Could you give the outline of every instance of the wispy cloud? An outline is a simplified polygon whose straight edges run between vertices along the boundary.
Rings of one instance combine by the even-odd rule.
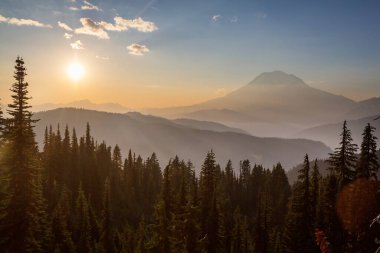
[[[45,24],[35,20],[29,19],[28,19],[8,18],[1,15],[0,16],[0,23],[6,23],[19,26],[30,26],[48,28],[52,28],[52,26],[48,24]]]
[[[257,18],[260,19],[266,19],[268,16],[268,14],[264,12],[258,12],[256,15]]]
[[[83,1],[83,5],[81,7],[82,10],[91,10],[102,11],[102,9],[101,9],[97,6],[85,0]]]
[[[127,45],[127,49],[129,53],[130,54],[138,56],[142,56],[149,52],[150,50],[144,45],[140,45],[135,43],[128,46]]]
[[[95,58],[102,60],[108,60],[111,59],[107,56],[102,56],[96,55]]]
[[[130,29],[131,28],[141,32],[152,32],[157,30],[158,29],[156,25],[152,22],[143,20],[141,17],[139,17],[135,19],[125,19],[121,17],[118,16],[114,18],[114,24],[102,21],[99,23],[105,30],[112,31],[126,31]]]
[[[146,21],[140,17],[133,19],[125,19],[121,17],[114,17],[114,23],[109,23],[104,21],[96,22],[89,18],[81,18],[80,21],[82,23],[82,27],[75,29],[75,33],[82,34],[92,35],[97,37],[100,39],[109,39],[107,31],[118,31],[116,32],[126,31],[130,29],[134,29],[140,32],[152,32],[158,29],[154,22]]]
[[[78,11],[79,9],[79,8],[74,6],[70,6],[69,8],[68,6],[68,9],[74,11]]]
[[[66,39],[70,39],[74,36],[73,35],[68,33],[64,33],[64,38]]]
[[[219,14],[216,15],[212,16],[212,21],[217,22],[223,17]]]
[[[73,31],[73,29],[69,26],[66,24],[62,22],[58,21],[58,26],[63,29],[67,31]]]
[[[76,42],[70,44],[71,47],[76,50],[80,50],[84,49],[83,44],[80,40],[79,40],[75,41]]]
[[[95,36],[99,38],[100,39],[109,39],[108,33],[104,30],[104,26],[101,23],[97,22],[94,21],[89,18],[81,18],[80,21],[83,27],[75,29],[75,33],[79,34],[83,34]]]

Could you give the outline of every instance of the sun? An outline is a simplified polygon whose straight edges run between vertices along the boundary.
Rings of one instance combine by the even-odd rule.
[[[75,81],[78,81],[82,79],[84,75],[84,70],[83,66],[79,63],[78,62],[74,62],[70,64],[67,69],[67,73],[70,78]]]

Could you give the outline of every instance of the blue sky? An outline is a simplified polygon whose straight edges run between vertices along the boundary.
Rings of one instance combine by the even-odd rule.
[[[22,55],[27,62],[34,93],[35,103],[62,102],[87,98],[97,102],[111,101],[134,107],[149,107],[191,104],[218,96],[242,86],[264,71],[281,70],[298,75],[311,86],[357,99],[380,96],[380,1],[330,1],[250,0],[245,1],[223,0],[193,1],[146,0],[123,1],[43,0],[1,0],[0,5],[0,94],[6,92],[12,80],[12,69],[13,61],[17,55]],[[80,84],[71,85],[65,74],[66,65],[74,60],[79,61],[85,66],[86,75]],[[107,34],[108,39],[81,33],[79,29],[85,25],[81,22],[83,18],[110,28],[102,30]],[[14,24],[23,19],[39,22],[41,27]],[[68,31],[58,26],[58,21],[70,27],[73,31]],[[125,28],[116,24],[115,17],[121,17]],[[136,19],[142,19],[138,26],[130,25]],[[65,33],[69,34],[70,39],[64,38]]]

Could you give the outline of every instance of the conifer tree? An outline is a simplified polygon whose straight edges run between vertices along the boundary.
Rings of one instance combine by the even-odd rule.
[[[34,137],[33,126],[36,121],[32,119],[32,114],[30,110],[28,90],[28,84],[25,80],[26,74],[26,69],[22,58],[17,56],[14,75],[15,81],[11,88],[13,102],[8,105],[9,122],[9,126],[7,130],[7,141],[8,145],[4,163],[9,171],[8,196],[5,207],[4,214],[1,218],[0,243],[0,248],[5,249],[11,252],[43,252],[47,250],[46,239],[50,237],[48,233],[45,202],[42,195],[39,167],[38,152]]]
[[[217,202],[217,194],[216,190],[217,180],[217,168],[215,160],[215,155],[213,151],[207,152],[207,154],[204,162],[202,166],[200,178],[200,209],[202,236],[206,237],[205,248],[207,252],[218,252],[220,246],[219,235],[218,233],[219,229],[219,212]]]
[[[76,250],[79,252],[93,252],[93,241],[91,235],[91,229],[89,213],[89,209],[88,202],[85,196],[81,184],[79,187],[77,200],[76,201],[75,223],[74,237],[74,241],[76,245]]]
[[[170,161],[169,165],[165,167],[162,183],[161,191],[159,199],[155,209],[154,217],[155,221],[153,225],[153,235],[150,243],[155,252],[160,252],[164,253],[166,252],[170,252],[170,230],[172,213],[173,207],[173,203],[171,191],[171,182],[169,177],[170,169]]]
[[[320,225],[320,207],[319,203],[320,197],[320,182],[321,178],[318,167],[317,160],[316,158],[311,174],[311,178],[310,183],[311,184],[310,197],[311,217],[314,228],[316,228]]]
[[[216,169],[215,154],[211,150],[207,155],[202,167],[200,175],[200,184],[199,188],[200,192],[200,202],[201,220],[201,224],[203,232],[205,232],[206,228],[208,222],[209,214],[213,204],[213,198],[215,198],[216,178],[215,173],[216,175]]]
[[[364,130],[363,135],[362,133],[363,139],[361,145],[361,150],[357,168],[356,177],[363,177],[368,179],[371,178],[377,180],[377,174],[379,170],[380,166],[378,160],[377,153],[376,155],[377,149],[377,144],[376,142],[377,138],[374,134],[376,129],[368,123]]]
[[[115,241],[114,242],[115,236],[115,234],[113,226],[111,210],[110,203],[110,180],[107,178],[105,182],[104,192],[103,207],[101,224],[100,231],[100,241],[102,248],[104,252],[111,253],[116,252]]]
[[[5,122],[5,120],[3,116],[3,113],[2,108],[0,103],[0,145],[4,134]]]
[[[308,155],[306,153],[303,166],[299,171],[298,179],[293,188],[293,190],[289,205],[288,214],[287,214],[284,238],[284,248],[285,252],[314,252],[316,248],[314,241],[314,230],[312,226],[311,216],[310,193],[310,180],[309,176],[310,166]]]
[[[75,248],[74,243],[72,239],[72,234],[70,230],[71,229],[70,224],[71,210],[70,195],[66,187],[63,187],[61,194],[60,199],[52,214],[52,229],[54,249],[60,252],[75,253]]]
[[[352,142],[351,131],[347,127],[347,123],[348,122],[344,121],[342,132],[340,135],[341,136],[340,147],[336,148],[334,152],[330,154],[330,157],[328,161],[330,166],[329,169],[336,174],[338,179],[339,185],[339,190],[346,184],[350,182],[354,179],[355,175],[356,158],[355,153],[357,149],[357,145]]]

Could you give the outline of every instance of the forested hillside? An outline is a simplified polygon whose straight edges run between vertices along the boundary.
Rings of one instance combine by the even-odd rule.
[[[190,159],[193,162],[198,175],[205,155],[211,148],[218,155],[216,159],[221,164],[226,164],[230,158],[236,167],[240,160],[249,159],[252,163],[262,164],[268,168],[280,161],[287,170],[298,164],[300,159],[300,153],[308,153],[311,158],[326,158],[331,149],[320,142],[303,139],[261,138],[242,133],[227,131],[220,132],[195,128],[191,126],[180,124],[163,118],[150,116],[137,113],[119,114],[71,108],[63,108],[34,114],[34,118],[39,120],[35,126],[36,139],[42,148],[45,127],[52,125],[55,130],[59,124],[62,132],[67,124],[70,129],[75,128],[80,135],[84,134],[87,122],[91,125],[92,133],[96,140],[100,141],[105,140],[112,146],[119,145],[124,156],[128,155],[128,150],[132,149],[143,157],[149,156],[155,151],[161,163],[167,164],[170,159],[177,155],[186,161]]]
[[[28,85],[25,81],[24,61],[17,57],[15,69],[15,83],[11,86],[12,102],[8,106],[8,118],[0,117],[1,134],[0,165],[1,173],[0,252],[163,252],[328,252],[376,252],[376,237],[380,237],[378,224],[370,224],[379,212],[379,186],[376,175],[379,170],[379,163],[376,155],[377,145],[373,127],[369,125],[365,127],[360,149],[352,143],[351,133],[344,121],[339,147],[329,156],[329,174],[321,176],[317,163],[310,162],[307,154],[300,152],[299,157],[304,158],[303,166],[299,169],[296,182],[290,186],[282,165],[278,163],[268,168],[243,159],[235,170],[229,160],[226,164],[217,164],[215,153],[211,150],[204,154],[200,172],[197,176],[192,163],[175,156],[167,163],[160,164],[154,152],[148,157],[142,157],[131,149],[124,158],[118,145],[110,146],[93,138],[91,131],[91,125],[87,124],[85,134],[78,136],[75,129],[46,127],[42,152],[38,150],[33,128],[37,122],[32,117],[29,105]]]

